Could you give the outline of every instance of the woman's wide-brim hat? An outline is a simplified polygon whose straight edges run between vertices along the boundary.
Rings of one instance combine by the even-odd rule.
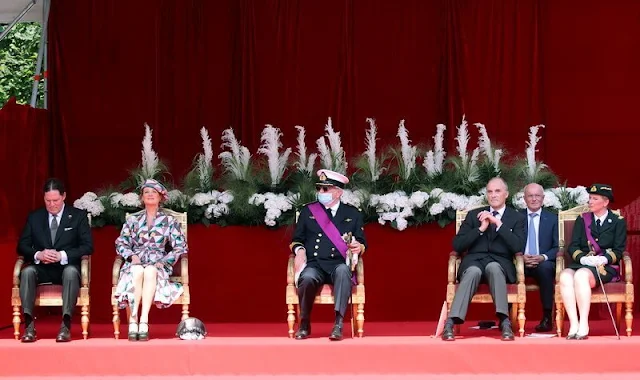
[[[163,201],[167,201],[168,199],[168,193],[166,189],[161,183],[154,179],[147,179],[141,187],[140,191],[142,192],[144,188],[151,188],[157,191],[161,196]]]

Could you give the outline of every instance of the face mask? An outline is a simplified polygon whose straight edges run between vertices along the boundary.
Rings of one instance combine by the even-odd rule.
[[[318,193],[317,197],[318,201],[324,205],[326,205],[332,202],[333,199],[332,194],[328,193]]]

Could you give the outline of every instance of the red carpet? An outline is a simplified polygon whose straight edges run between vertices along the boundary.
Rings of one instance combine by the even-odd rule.
[[[129,342],[125,339],[114,341],[110,325],[92,325],[92,339],[81,341],[78,325],[73,328],[74,341],[64,344],[54,343],[58,324],[51,320],[37,324],[39,341],[32,344],[23,344],[12,339],[12,329],[0,330],[0,363],[3,376],[21,378],[32,376],[51,379],[87,375],[92,377],[111,376],[133,379],[136,375],[164,379],[176,379],[181,376],[197,375],[202,378],[216,376],[235,379],[286,378],[352,378],[385,379],[389,378],[416,379],[426,375],[441,375],[430,378],[453,379],[473,374],[475,379],[500,379],[517,374],[521,380],[542,376],[549,378],[579,374],[584,380],[599,373],[616,372],[617,379],[640,376],[640,337],[623,338],[619,341],[611,334],[612,326],[599,322],[592,327],[592,335],[589,340],[579,342],[556,338],[518,338],[513,342],[500,342],[498,330],[480,331],[471,329],[472,321],[463,326],[457,342],[446,342],[429,337],[435,330],[435,323],[366,323],[367,336],[362,339],[346,339],[341,342],[331,342],[326,338],[331,328],[331,324],[319,323],[313,325],[313,339],[297,341],[286,338],[286,324],[209,324],[209,338],[201,341],[182,341],[173,337],[174,325],[150,325],[151,342]],[[571,358],[590,358],[595,351],[612,355],[599,355],[592,368],[585,367],[588,362],[581,361],[577,366]],[[28,365],[27,357],[37,358],[38,365]],[[535,321],[526,326],[531,331]]]

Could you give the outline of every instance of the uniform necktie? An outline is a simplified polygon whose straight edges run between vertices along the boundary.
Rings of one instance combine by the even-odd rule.
[[[52,243],[56,242],[55,241],[56,234],[59,226],[58,223],[57,218],[57,214],[53,214],[53,219],[50,226],[51,238]]]
[[[538,254],[537,240],[536,239],[537,235],[535,230],[534,219],[534,218],[539,215],[536,213],[533,213],[529,214],[530,219],[528,227],[528,231],[529,253],[532,254]]]
[[[597,229],[596,227],[597,232],[600,232],[601,222],[599,218],[598,220],[597,218],[596,223]]]

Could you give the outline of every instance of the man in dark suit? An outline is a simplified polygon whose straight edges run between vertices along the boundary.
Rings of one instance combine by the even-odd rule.
[[[555,262],[558,249],[558,216],[542,208],[544,201],[544,189],[538,183],[531,183],[524,188],[524,198],[527,208],[521,212],[526,218],[527,241],[524,250],[525,276],[534,277],[540,289],[540,296],[543,309],[543,316],[540,322],[534,329],[538,332],[547,332],[552,330],[552,311],[554,299],[555,269]]]
[[[20,296],[24,314],[25,332],[21,342],[33,342],[37,339],[33,313],[37,285],[44,283],[62,284],[63,290],[63,321],[56,339],[57,342],[67,342],[71,340],[70,335],[71,318],[75,307],[80,285],[80,270],[81,256],[92,254],[93,246],[91,232],[86,212],[64,203],[66,195],[63,183],[57,179],[48,179],[44,186],[44,207],[31,212],[19,240],[17,250],[18,254],[24,257],[25,263],[29,264],[22,269],[20,276]]]
[[[507,297],[507,282],[512,283],[516,282],[516,271],[513,261],[515,253],[520,252],[525,243],[524,216],[512,208],[506,206],[505,202],[509,195],[507,183],[502,178],[492,178],[486,186],[486,196],[490,206],[470,211],[467,215],[453,241],[454,250],[460,253],[466,252],[458,269],[459,283],[441,339],[449,341],[455,340],[454,325],[464,323],[469,304],[483,278],[487,281],[494,303],[497,317],[499,317],[502,340],[513,340],[514,336],[509,316],[509,309]]]
[[[359,255],[364,253],[366,246],[363,224],[363,217],[359,210],[353,206],[341,203],[340,199],[345,184],[349,182],[348,178],[337,172],[322,169],[317,172],[319,180],[316,184],[318,201],[306,205],[301,209],[290,248],[296,256],[296,274],[300,274],[297,284],[301,310],[301,323],[295,335],[295,339],[305,339],[311,334],[310,316],[316,295],[324,284],[332,284],[335,301],[335,323],[329,338],[333,340],[342,340],[343,322],[352,287],[351,259],[347,254],[347,248],[352,254]],[[344,238],[348,233],[352,233],[352,240],[345,243]]]

